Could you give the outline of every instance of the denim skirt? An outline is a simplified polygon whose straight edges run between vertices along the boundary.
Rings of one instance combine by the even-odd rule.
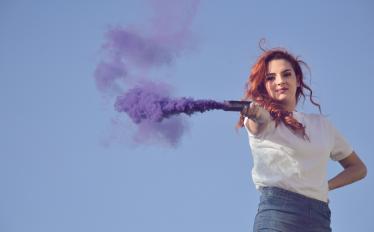
[[[331,212],[327,203],[319,200],[310,198],[300,194],[276,187],[260,187],[261,196],[257,214],[255,218],[253,230],[255,232],[271,232],[275,231],[280,232],[331,232],[330,222],[331,224]]]

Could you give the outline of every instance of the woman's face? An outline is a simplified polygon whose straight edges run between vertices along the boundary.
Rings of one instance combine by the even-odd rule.
[[[268,67],[268,71],[265,78],[265,85],[268,95],[275,100],[280,101],[283,105],[285,110],[292,112],[296,106],[296,91],[299,84],[297,78],[293,69],[291,65],[287,60],[283,59],[276,59],[269,62]]]

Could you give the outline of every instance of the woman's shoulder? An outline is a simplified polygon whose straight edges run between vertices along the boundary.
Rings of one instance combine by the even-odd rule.
[[[327,117],[322,114],[316,113],[312,113],[298,112],[294,112],[294,116],[298,119],[302,121],[306,121],[310,123],[329,124],[331,124],[330,123]]]
[[[297,116],[302,117],[304,117],[312,119],[317,119],[322,120],[326,119],[325,116],[321,115],[323,114],[313,113],[308,113],[299,111],[295,111],[293,114],[297,117]]]

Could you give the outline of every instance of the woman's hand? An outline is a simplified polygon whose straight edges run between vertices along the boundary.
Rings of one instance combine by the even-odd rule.
[[[249,120],[246,121],[245,125],[249,130],[252,134],[256,135],[260,133],[265,127],[266,125],[271,119],[270,113],[262,107],[257,104],[257,103],[253,102],[248,106],[244,107],[241,113],[243,116],[248,118]]]

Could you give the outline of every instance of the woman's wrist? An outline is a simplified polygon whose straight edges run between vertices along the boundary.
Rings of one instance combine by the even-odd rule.
[[[270,115],[267,110],[266,110],[257,104],[253,102],[248,106],[245,106],[242,111],[242,115],[246,117],[256,123],[261,124],[265,123],[266,122],[270,119]]]

